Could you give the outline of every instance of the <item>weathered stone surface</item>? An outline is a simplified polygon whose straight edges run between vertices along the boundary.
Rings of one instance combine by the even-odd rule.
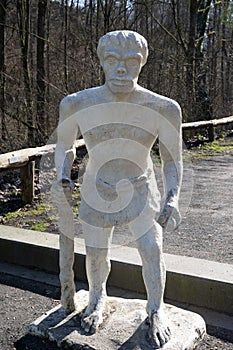
[[[107,306],[105,312],[106,319],[95,335],[86,335],[80,325],[80,312],[84,309],[87,304],[88,298],[88,292],[81,290],[76,295],[78,302],[78,310],[68,316],[60,305],[54,308],[29,325],[29,333],[55,341],[59,347],[74,349],[99,350],[151,350],[152,348],[146,339],[146,333],[148,326],[146,322],[146,310],[145,312],[146,301],[142,300],[133,300],[111,297],[107,297]],[[171,340],[161,349],[166,350],[193,350],[205,334],[205,323],[200,315],[166,304],[165,309],[172,335]]]
[[[135,31],[121,30],[107,33],[99,40],[97,52],[105,77],[104,85],[83,90],[65,97],[60,104],[55,159],[57,178],[53,183],[51,191],[54,204],[59,212],[60,244],[60,256],[59,260],[61,289],[61,304],[68,313],[75,311],[75,288],[72,268],[74,261],[74,235],[75,231],[72,208],[70,207],[74,185],[71,179],[71,171],[74,155],[73,144],[78,136],[82,134],[88,153],[88,158],[80,190],[79,218],[81,222],[86,248],[86,274],[88,278],[89,290],[88,306],[82,316],[81,326],[93,334],[102,323],[106,291],[106,284],[111,267],[109,256],[109,250],[113,232],[116,226],[128,225],[139,251],[143,266],[143,279],[146,286],[148,298],[147,308],[149,316],[148,325],[148,335],[156,348],[170,340],[170,330],[164,317],[163,302],[163,295],[165,284],[166,271],[162,255],[162,232],[172,232],[179,224],[181,219],[178,204],[183,169],[182,158],[181,108],[175,101],[148,90],[137,84],[141,69],[146,62],[148,54],[148,45],[146,39]],[[158,190],[150,151],[158,138],[162,165],[162,173],[164,186],[163,201]]]

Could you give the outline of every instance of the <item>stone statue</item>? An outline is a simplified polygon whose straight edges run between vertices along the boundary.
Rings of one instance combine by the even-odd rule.
[[[60,260],[61,301],[65,310],[69,313],[75,311],[75,287],[73,279],[73,244],[74,228],[71,211],[65,209],[72,193],[73,185],[70,175],[75,150],[73,145],[78,135],[82,134],[88,151],[89,157],[81,188],[81,202],[79,210],[79,217],[82,223],[86,247],[86,267],[89,286],[89,303],[82,315],[82,328],[89,334],[95,333],[102,322],[106,296],[106,283],[110,270],[109,249],[114,226],[127,224],[134,237],[142,260],[143,276],[147,292],[148,338],[154,348],[159,348],[169,341],[171,334],[163,310],[163,298],[166,272],[162,252],[162,230],[173,231],[180,223],[178,200],[182,177],[181,109],[175,101],[150,91],[138,85],[139,74],[147,59],[148,49],[146,39],[134,31],[116,31],[105,34],[99,41],[97,53],[105,75],[105,85],[84,90],[65,97],[60,104],[60,115],[55,159],[57,171],[57,179],[51,189],[61,215]],[[164,185],[164,192],[162,200],[157,188],[150,151],[157,138],[159,138],[159,144]]]

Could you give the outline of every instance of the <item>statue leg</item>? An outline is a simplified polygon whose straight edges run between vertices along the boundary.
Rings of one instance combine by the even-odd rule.
[[[113,228],[108,228],[108,229],[96,227],[83,223],[83,229],[86,247],[86,269],[89,287],[89,301],[87,307],[83,312],[81,325],[85,331],[91,334],[95,333],[99,326],[103,321],[103,314],[107,292],[106,291],[106,283],[111,267],[110,263],[109,250],[112,236]]]
[[[62,233],[60,233],[60,256],[59,254],[60,273],[61,293],[61,303],[63,307],[67,313],[72,313],[75,309],[75,292],[74,275],[73,271],[74,255],[74,239],[65,235]]]
[[[54,206],[58,209],[59,217],[59,222],[58,220],[60,235],[60,247],[59,260],[60,274],[59,274],[61,286],[61,303],[63,307],[67,313],[72,313],[75,309],[75,289],[73,268],[74,258],[74,232],[75,234],[74,220],[72,207],[70,203],[72,195],[72,185],[63,187],[62,183],[55,182],[52,187],[52,198]]]
[[[163,310],[163,297],[165,285],[166,272],[162,250],[162,227],[153,220],[151,220],[151,224],[146,233],[143,233],[143,227],[146,222],[139,217],[130,224],[130,228],[135,236],[137,245],[142,261],[142,270],[144,282],[146,287],[148,300],[147,304],[148,322],[149,323],[148,338],[153,348],[161,348],[170,339],[171,335]],[[147,225],[148,223],[148,216],[147,219]]]

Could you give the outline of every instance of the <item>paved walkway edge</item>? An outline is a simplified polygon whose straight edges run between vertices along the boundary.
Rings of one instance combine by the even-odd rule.
[[[168,254],[164,254],[167,268],[167,280],[165,294],[165,298],[175,302],[188,304],[209,309],[216,311],[233,315],[233,265],[193,258]],[[53,273],[58,273],[59,269],[58,262],[59,246],[58,235],[43,232],[39,232],[0,225],[0,262],[4,262],[34,268]],[[145,289],[141,272],[141,261],[136,249],[127,247],[117,246],[113,246],[111,251],[112,269],[109,280],[109,285],[136,292],[145,293]],[[85,251],[83,239],[75,239],[75,262],[74,267],[75,277],[79,280],[86,281],[85,266]]]

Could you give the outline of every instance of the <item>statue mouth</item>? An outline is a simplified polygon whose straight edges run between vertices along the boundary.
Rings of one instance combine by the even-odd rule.
[[[131,82],[129,80],[121,79],[112,79],[111,82],[113,85],[118,86],[128,86]]]

